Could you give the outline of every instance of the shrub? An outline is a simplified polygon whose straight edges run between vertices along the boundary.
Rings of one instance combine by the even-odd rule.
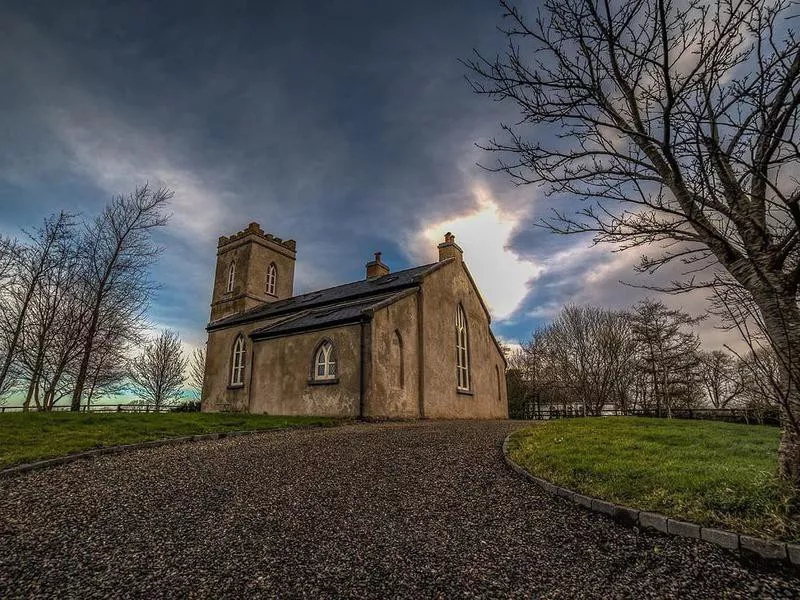
[[[201,408],[201,404],[200,400],[186,400],[172,408],[170,412],[178,412],[182,413],[191,412],[199,412]]]

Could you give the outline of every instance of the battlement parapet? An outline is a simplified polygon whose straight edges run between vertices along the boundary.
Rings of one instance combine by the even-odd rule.
[[[293,252],[296,252],[296,241],[292,239],[284,240],[271,234],[265,233],[259,224],[255,222],[251,222],[245,229],[230,236],[220,236],[218,240],[218,247],[224,246],[250,235],[255,235],[285,248]]]

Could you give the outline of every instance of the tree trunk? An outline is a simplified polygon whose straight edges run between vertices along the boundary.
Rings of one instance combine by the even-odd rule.
[[[37,367],[33,374],[32,374],[25,400],[23,404],[23,412],[28,412],[30,409],[31,400],[33,399],[34,389],[35,385],[38,381],[40,376],[39,373],[39,367]]]
[[[779,467],[781,475],[794,487],[794,503],[800,502],[800,310],[793,294],[762,294],[754,294],[755,300],[760,310],[766,330],[780,365],[780,381],[776,383],[775,395],[780,407],[782,433],[779,451]]]
[[[27,311],[35,289],[38,282],[38,278],[32,281],[26,292],[15,326],[7,351],[6,356],[0,369],[0,389],[2,389],[8,375],[16,353],[19,340],[27,314]]]
[[[783,425],[781,440],[779,450],[779,463],[782,476],[788,480],[794,487],[794,501],[797,505],[795,509],[800,510],[800,435],[791,428]],[[800,398],[796,393],[794,400],[796,403]]]
[[[85,386],[90,361],[98,325],[100,309],[100,305],[102,301],[102,293],[98,293],[93,309],[90,323],[82,352],[82,357],[78,373],[75,382],[75,386],[71,403],[71,411],[79,411],[81,407],[81,399]]]

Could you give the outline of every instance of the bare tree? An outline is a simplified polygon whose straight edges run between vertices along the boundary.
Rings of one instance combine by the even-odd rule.
[[[100,217],[86,227],[83,248],[86,270],[88,318],[81,349],[81,354],[72,395],[71,410],[79,410],[99,338],[104,327],[103,318],[111,314],[116,322],[120,314],[127,316],[127,325],[141,323],[153,288],[147,277],[149,267],[161,251],[152,241],[153,230],[166,224],[169,217],[164,212],[173,193],[164,188],[154,190],[146,185],[138,188],[131,195],[115,197]]]
[[[546,363],[557,379],[556,385],[569,392],[572,404],[579,403],[587,414],[598,415],[605,405],[618,403],[620,390],[625,387],[630,371],[630,359],[634,352],[635,344],[626,321],[621,314],[591,306],[567,305],[547,329],[543,345],[547,356]]]
[[[508,22],[509,51],[493,60],[479,55],[471,62],[476,92],[518,104],[523,116],[518,126],[503,126],[509,138],[487,146],[508,156],[497,165],[519,183],[544,183],[551,192],[578,196],[589,203],[574,217],[558,211],[549,226],[563,233],[592,232],[597,242],[609,242],[628,248],[647,246],[664,250],[658,256],[643,258],[639,269],[652,272],[676,258],[686,263],[687,277],[669,288],[678,292],[709,284],[699,273],[710,269],[748,292],[763,318],[770,343],[782,366],[781,383],[785,393],[780,461],[781,473],[800,491],[800,352],[800,310],[797,299],[800,276],[800,190],[795,176],[800,165],[798,114],[800,110],[800,42],[786,22],[797,6],[790,0],[731,0],[674,2],[670,0],[545,0],[542,11],[530,20],[506,0],[500,0]]]
[[[0,236],[0,361],[5,362],[12,352],[8,346],[11,336],[8,335],[7,325],[10,321],[10,307],[12,300],[11,294],[19,249],[15,240]],[[6,377],[0,384],[0,399],[9,391],[10,385],[9,377]]]
[[[721,350],[700,353],[700,374],[705,391],[709,401],[714,408],[721,409],[726,408],[734,402],[743,392],[743,383],[739,373],[737,362],[734,356]]]
[[[699,369],[698,351],[700,344],[699,338],[690,330],[700,319],[692,317],[683,311],[669,309],[661,302],[646,298],[635,305],[629,316],[632,334],[637,346],[638,367],[644,373],[656,412],[660,415],[663,409],[669,417],[674,406],[681,405],[688,408],[698,402]]]
[[[50,250],[49,262],[51,266],[42,276],[35,287],[24,321],[23,331],[20,337],[18,362],[22,372],[22,379],[28,382],[23,408],[29,410],[32,400],[38,410],[50,410],[58,399],[67,393],[60,386],[63,375],[73,366],[84,322],[81,302],[77,292],[81,284],[79,265],[74,230],[70,229],[60,244]],[[61,390],[61,394],[57,395],[55,390]]]
[[[775,391],[780,389],[781,366],[776,356],[769,349],[763,348],[749,352],[738,361],[738,376],[741,382],[742,391],[741,396],[746,407],[759,415],[759,420],[763,420],[765,414],[780,407],[779,395]]]
[[[162,406],[174,403],[181,398],[183,392],[184,374],[188,361],[184,358],[180,340],[176,332],[169,330],[164,330],[156,339],[147,344],[142,353],[131,361],[129,367],[129,377],[133,384],[133,391],[146,403],[155,405],[157,411]]]
[[[193,396],[196,401],[201,401],[202,399],[205,372],[206,354],[206,347],[198,347],[191,353],[188,365],[188,384]]]
[[[20,342],[31,307],[44,280],[49,277],[53,270],[58,269],[68,252],[67,248],[72,238],[73,217],[63,212],[44,221],[43,226],[32,233],[27,234],[29,243],[15,247],[10,258],[5,258],[11,263],[6,268],[11,274],[0,310],[0,335],[2,335],[4,355],[0,364],[0,391],[5,391],[11,387],[14,374],[12,370],[18,357]]]
[[[16,240],[2,236],[0,236],[0,298],[4,298],[10,284],[13,279],[14,269],[18,249]]]

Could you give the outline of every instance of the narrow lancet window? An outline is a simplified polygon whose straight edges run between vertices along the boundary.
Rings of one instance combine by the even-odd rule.
[[[228,278],[226,292],[232,292],[234,288],[236,269],[235,262],[232,262],[229,268],[228,274]]]
[[[469,352],[469,346],[467,322],[463,307],[459,303],[456,313],[456,339],[457,361],[457,386],[460,391],[470,391]]]
[[[271,263],[268,269],[267,274],[267,281],[266,290],[267,294],[272,295],[276,295],[277,271],[275,264]]]
[[[230,384],[233,386],[243,385],[244,381],[245,359],[245,344],[244,337],[240,335],[236,340],[233,347],[231,363],[231,371]]]

